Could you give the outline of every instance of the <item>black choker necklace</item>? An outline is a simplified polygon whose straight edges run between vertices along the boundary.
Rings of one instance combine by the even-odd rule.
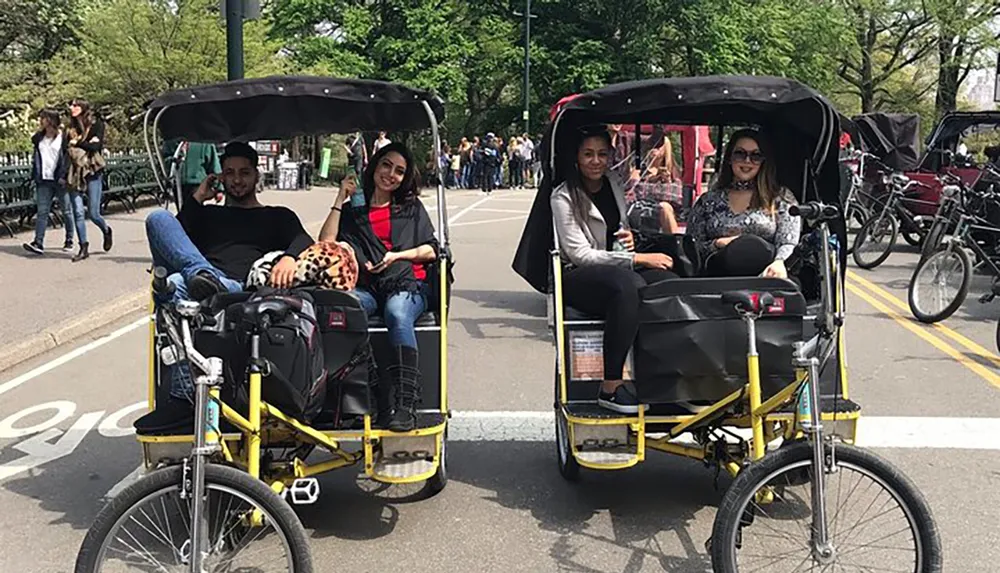
[[[731,189],[736,190],[752,190],[756,189],[756,180],[748,180],[742,181],[734,180],[731,185]]]

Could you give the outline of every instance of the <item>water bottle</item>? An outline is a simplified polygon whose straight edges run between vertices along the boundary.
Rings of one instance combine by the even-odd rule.
[[[213,444],[218,442],[219,423],[220,413],[219,404],[213,398],[209,397],[207,408],[205,427],[206,437],[206,443]]]
[[[811,428],[812,423],[811,412],[810,389],[810,382],[806,381],[802,386],[799,392],[797,408],[798,415],[801,426],[805,429]]]
[[[612,251],[626,251],[627,249],[624,243],[621,238],[617,236],[617,234],[625,230],[624,225],[620,223],[616,232],[616,238],[612,245]]]

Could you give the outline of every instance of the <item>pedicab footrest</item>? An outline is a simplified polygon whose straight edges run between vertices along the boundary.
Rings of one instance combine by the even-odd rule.
[[[568,415],[573,417],[600,420],[627,419],[635,419],[636,415],[621,414],[600,406],[595,402],[574,402],[565,405],[565,409]]]
[[[825,395],[820,398],[821,406],[821,411],[825,414],[851,414],[861,412],[861,406],[850,399],[829,395]],[[798,405],[793,401],[787,404],[778,410],[778,413],[787,414],[794,413]]]

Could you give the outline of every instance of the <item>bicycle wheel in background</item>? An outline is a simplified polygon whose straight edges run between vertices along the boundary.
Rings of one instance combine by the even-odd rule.
[[[236,469],[209,463],[205,478],[206,493],[205,504],[208,554],[204,562],[204,570],[209,573],[238,571],[308,573],[313,571],[309,542],[301,522],[288,504],[262,482]],[[146,571],[187,572],[191,547],[191,497],[181,498],[182,466],[172,466],[152,473],[128,487],[102,509],[85,537],[77,558],[75,573]]]
[[[939,573],[942,569],[942,548],[936,525],[926,500],[910,480],[888,462],[868,451],[848,445],[837,445],[833,454],[836,470],[825,474],[826,512],[831,555],[819,558],[811,544],[813,505],[813,448],[805,441],[769,453],[739,473],[722,500],[714,522],[711,543],[712,570],[716,573],[764,571],[771,573],[818,570],[845,572],[896,571],[912,573]]]
[[[924,239],[921,249],[921,260],[924,260],[938,250],[948,230],[950,223],[948,219],[944,218],[936,218]]]
[[[855,262],[861,269],[872,269],[883,263],[891,253],[899,231],[899,224],[895,217],[889,213],[883,216],[869,218],[859,231],[854,242],[852,255]]]
[[[971,280],[972,263],[966,251],[960,245],[940,250],[920,262],[914,272],[908,288],[908,302],[912,313],[921,322],[932,323],[944,320],[952,315],[963,303],[967,295]]]
[[[855,200],[848,205],[845,217],[846,227],[848,236],[856,236],[860,229],[870,217],[870,213],[867,207]],[[851,254],[853,251],[854,240],[849,240],[847,247],[847,254]]]

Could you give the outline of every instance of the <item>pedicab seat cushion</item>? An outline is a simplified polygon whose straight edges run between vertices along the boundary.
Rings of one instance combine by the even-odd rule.
[[[804,319],[807,309],[805,300],[794,283],[785,279],[743,277],[739,278],[691,278],[670,280],[650,285],[642,290],[639,317],[640,325],[634,348],[636,386],[641,398],[648,403],[687,401],[716,401],[747,384],[747,326],[733,306],[722,302],[721,293],[746,289],[755,293],[770,293],[776,301],[756,322],[757,348],[760,357],[762,393],[765,399],[793,381],[796,373],[792,363],[792,344],[803,339]]]
[[[603,321],[604,317],[588,314],[582,311],[568,305],[565,305],[564,310],[564,321]]]

